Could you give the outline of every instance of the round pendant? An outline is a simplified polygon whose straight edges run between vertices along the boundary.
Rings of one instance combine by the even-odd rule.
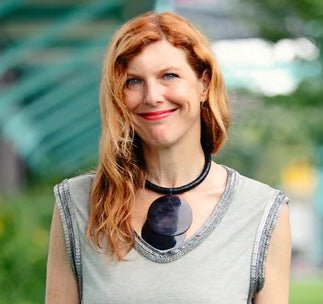
[[[149,244],[155,248],[161,250],[166,250],[178,247],[184,242],[185,237],[185,233],[176,236],[172,236],[162,235],[157,233],[152,229],[147,221],[146,221],[142,229],[141,233],[141,237]]]
[[[155,248],[164,250],[172,248],[181,244],[185,238],[185,232],[188,230],[192,223],[192,212],[190,206],[183,200],[181,200],[178,196],[166,195],[156,199],[151,205],[148,211],[147,219],[142,229],[142,237],[144,240]]]
[[[188,230],[191,225],[192,221],[192,212],[190,206],[183,200],[181,200],[178,196],[166,195],[156,199],[151,205],[148,211],[147,220],[150,226],[156,233],[169,236],[174,236],[179,235],[184,233]]]

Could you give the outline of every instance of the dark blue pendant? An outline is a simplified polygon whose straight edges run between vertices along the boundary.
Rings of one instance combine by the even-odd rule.
[[[181,245],[185,238],[185,233],[191,225],[192,221],[192,212],[190,206],[183,200],[181,200],[178,196],[166,195],[156,199],[151,205],[148,211],[147,219],[142,229],[142,238],[148,243],[158,249],[165,250]]]

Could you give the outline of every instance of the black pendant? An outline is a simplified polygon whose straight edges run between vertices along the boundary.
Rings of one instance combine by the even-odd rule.
[[[190,206],[183,200],[181,200],[178,196],[166,195],[156,199],[151,205],[148,211],[147,219],[142,229],[142,238],[148,243],[157,249],[164,250],[170,249],[182,244],[185,238],[185,233],[191,225],[192,221],[192,212]]]
[[[153,191],[165,195],[156,199],[149,208],[146,221],[142,228],[141,236],[149,244],[157,249],[164,250],[175,248],[181,246],[185,239],[185,235],[192,222],[192,212],[190,206],[185,201],[180,199],[177,195],[190,190],[202,183],[207,176],[211,167],[211,155],[205,152],[205,163],[202,171],[196,179],[185,185],[173,188],[168,188],[159,186],[147,180],[145,183],[145,187]]]

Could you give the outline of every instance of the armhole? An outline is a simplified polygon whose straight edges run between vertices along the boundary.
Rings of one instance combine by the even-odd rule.
[[[288,204],[289,198],[279,191],[276,191],[274,199],[268,204],[265,210],[257,232],[256,237],[253,248],[251,260],[250,286],[249,291],[248,303],[251,303],[254,296],[257,293],[262,289],[264,285],[265,275],[265,271],[266,259],[271,238],[274,229],[277,223],[281,209],[284,204]]]
[[[70,193],[69,188],[68,180],[64,180],[64,181],[54,187],[54,192],[58,209],[60,216],[63,228],[66,250],[67,254],[72,270],[76,277],[79,291],[80,300],[82,300],[82,275],[81,254],[80,243],[79,239],[78,228],[75,213],[74,206],[72,202]]]

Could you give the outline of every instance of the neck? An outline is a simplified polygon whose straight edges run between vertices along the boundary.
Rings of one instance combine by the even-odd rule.
[[[144,153],[147,171],[147,179],[157,185],[164,187],[178,187],[186,184],[197,178],[202,171],[205,163],[205,158],[202,146],[198,145],[196,146],[189,147],[189,149],[182,147],[158,149],[154,149],[149,147],[144,147]]]

